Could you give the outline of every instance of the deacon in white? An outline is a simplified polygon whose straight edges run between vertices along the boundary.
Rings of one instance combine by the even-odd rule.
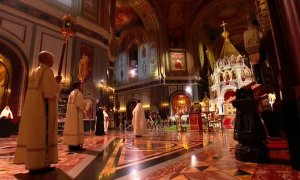
[[[103,107],[104,122],[104,130],[105,134],[106,134],[108,130],[109,124],[110,119],[109,116],[106,111],[107,110],[106,107]]]
[[[140,137],[146,134],[147,128],[147,121],[145,119],[144,109],[143,109],[142,104],[139,99],[138,102],[132,113],[133,117],[132,122],[134,130],[134,134],[135,136]]]
[[[2,117],[6,117],[8,119],[13,119],[13,115],[9,107],[10,106],[6,106],[3,110],[0,115],[0,120]]]
[[[73,85],[73,90],[70,94],[68,98],[67,108],[66,115],[66,119],[64,127],[63,138],[63,143],[67,145],[69,145],[69,150],[71,151],[84,150],[82,146],[84,142],[84,127],[83,122],[84,110],[86,109],[87,103],[84,99],[82,92],[80,90],[80,83],[78,82],[74,82]]]
[[[15,156],[14,163],[19,164],[25,164],[25,168],[31,171],[38,170],[51,169],[50,164],[58,162],[57,137],[57,94],[59,91],[59,83],[61,80],[61,76],[54,77],[53,71],[50,69],[53,65],[53,55],[46,51],[40,52],[38,57],[40,66],[33,70],[30,76],[21,119],[20,128]]]

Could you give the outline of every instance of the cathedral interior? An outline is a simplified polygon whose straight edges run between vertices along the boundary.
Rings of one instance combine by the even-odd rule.
[[[13,116],[1,113],[0,126],[0,179],[209,179],[300,179],[300,0],[126,0],[0,0],[0,111],[9,107]],[[48,173],[35,175],[29,174],[24,165],[12,164],[16,149],[19,129],[30,73],[39,65],[38,56],[41,51],[50,51],[54,57],[53,74],[61,76],[57,120],[58,162],[54,171]],[[72,82],[82,82],[82,93],[85,99],[92,103],[91,107],[84,115],[84,146],[86,150],[82,152],[69,152],[66,145],[61,142],[68,97],[71,91]],[[147,133],[138,139],[134,136],[132,126],[132,112],[139,100],[141,101],[147,123]],[[97,105],[105,106],[110,119],[108,134],[101,136],[95,135]]]

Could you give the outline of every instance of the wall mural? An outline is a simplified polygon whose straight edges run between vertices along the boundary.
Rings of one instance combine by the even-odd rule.
[[[118,56],[118,59],[116,65],[117,74],[116,75],[116,80],[117,84],[123,83],[127,81],[128,71],[127,73],[128,65],[128,60],[127,56],[124,52],[122,53]]]
[[[133,24],[139,21],[140,21],[140,19],[138,15],[136,13],[131,7],[126,4],[121,2],[122,1],[117,1],[116,8],[115,19],[115,23],[114,25],[116,32],[120,32],[124,30],[128,25]]]
[[[158,75],[158,71],[156,47],[154,43],[149,44],[145,43],[147,44],[143,44],[138,47],[138,79],[141,80],[150,78]],[[117,83],[123,83],[127,81],[128,79],[128,54],[127,54],[123,52],[118,57],[117,63],[116,64],[117,74],[116,79]]]
[[[190,109],[191,105],[191,101],[189,97],[183,94],[179,94],[175,96],[174,96],[172,100],[172,107],[174,114],[184,114],[188,113],[188,112]]]
[[[138,79],[143,80],[141,79],[146,79],[150,77],[150,60],[149,62],[150,57],[149,48],[148,44],[141,44],[143,45],[139,46],[138,57]]]
[[[7,95],[8,81],[9,74],[7,68],[1,61],[0,59],[0,108],[1,112],[2,110],[5,104],[6,105],[7,105],[6,98]]]
[[[157,55],[156,44],[153,42],[151,42],[149,46],[150,56],[149,54],[150,64],[150,76],[153,77],[158,76],[158,68]]]
[[[97,0],[83,0],[85,1],[80,1],[82,2],[81,11],[81,15],[90,20],[96,22],[98,21],[98,17],[99,1]]]
[[[115,67],[116,67],[117,73],[116,80],[117,84],[121,84],[128,81],[132,81],[148,79],[158,75],[158,70],[157,49],[157,45],[153,39],[150,43],[146,32],[138,28],[137,30],[130,32],[123,38],[118,51],[121,52],[118,57]],[[137,51],[133,51],[132,46],[136,46]],[[133,68],[138,75],[132,75],[136,73],[132,72]],[[134,67],[133,63],[137,65],[137,67]]]
[[[171,63],[170,61],[171,69],[173,71],[186,71],[186,61],[185,52],[170,52],[170,59]]]
[[[80,48],[80,58],[84,57],[83,56],[83,55],[87,56],[87,57],[89,60],[89,67],[92,69],[90,69],[92,72],[93,66],[94,53],[93,46],[90,45],[86,43],[81,43]]]

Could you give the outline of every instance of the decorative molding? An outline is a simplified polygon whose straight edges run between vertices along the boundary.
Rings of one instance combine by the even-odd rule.
[[[25,43],[26,30],[27,30],[25,25],[23,25],[19,23],[6,19],[2,18],[0,18],[0,28],[7,32],[11,34],[23,43]],[[12,29],[12,26],[11,28],[9,27],[14,25],[19,27],[15,27],[16,29]],[[17,34],[16,28],[17,29],[18,29],[21,34]],[[21,33],[20,30],[23,30]]]
[[[128,91],[139,90],[143,89],[157,86],[161,85],[159,81],[155,80],[153,80],[149,82],[136,85],[132,85],[129,87],[119,88],[115,90],[115,93],[119,93]]]
[[[82,16],[95,23],[98,23],[98,19],[99,15],[98,10],[99,12],[99,1],[97,0],[85,0],[81,1],[81,16]]]
[[[75,30],[77,33],[81,33],[87,36],[95,39],[101,42],[106,45],[109,45],[109,40],[104,37],[100,34],[94,31],[88,29],[78,24],[75,26]]]
[[[177,86],[168,86],[168,92],[169,96],[172,94],[177,91]]]
[[[60,28],[61,24],[61,19],[52,15],[42,11],[36,8],[22,2],[18,0],[11,1],[9,0],[2,0],[1,3],[6,6],[7,6],[32,17],[27,20],[32,20],[32,18],[36,18],[42,21],[42,22],[46,22],[59,28]],[[76,24],[75,29],[77,33],[81,33],[87,36],[95,39],[101,42],[106,45],[109,45],[109,40],[102,35],[92,30],[86,28],[79,24]]]

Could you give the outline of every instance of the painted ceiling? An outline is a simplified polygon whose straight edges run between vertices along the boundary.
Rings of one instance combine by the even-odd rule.
[[[122,1],[117,1],[116,7],[115,22],[114,26],[115,30],[116,33],[119,34],[128,27],[133,26],[136,24],[141,24],[141,21],[139,17],[135,11],[127,4]]]
[[[191,32],[196,36],[200,34],[207,36],[212,41],[223,41],[220,35],[222,31],[221,24],[224,20],[227,24],[226,28],[230,33],[229,37],[234,46],[243,47],[242,33],[246,30],[247,24],[246,19],[249,14],[254,14],[255,8],[254,0],[149,0],[149,3],[158,15],[161,26],[165,31],[169,37],[173,37],[178,38],[175,40],[185,41],[185,35],[187,32]],[[133,26],[143,26],[142,19],[146,15],[142,13],[138,14],[132,7],[132,0],[117,0],[117,4],[115,18],[115,33],[120,34],[127,29]],[[193,31],[188,31],[187,27],[193,27]]]

